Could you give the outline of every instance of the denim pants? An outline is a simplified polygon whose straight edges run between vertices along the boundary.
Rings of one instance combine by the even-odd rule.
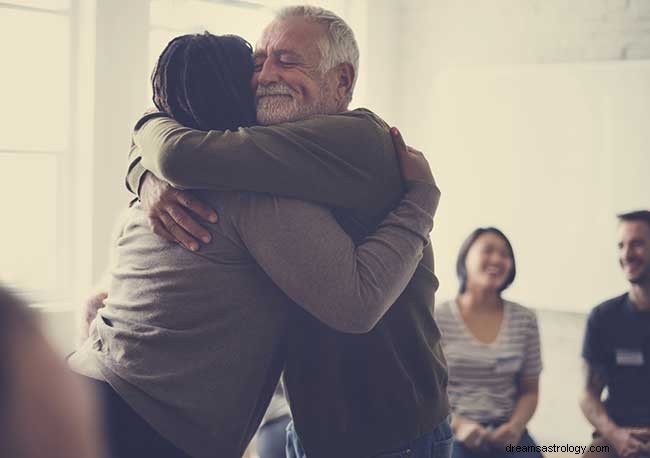
[[[390,450],[371,457],[362,457],[365,458],[450,458],[451,454],[453,438],[450,425],[450,416],[443,420],[434,430],[394,450]],[[287,426],[287,458],[306,458],[306,457],[292,423]]]
[[[287,438],[286,429],[291,419],[290,415],[284,415],[264,424],[258,430],[255,444],[259,458],[286,458],[286,442]]]
[[[470,450],[461,443],[454,440],[453,445],[452,458],[542,458],[542,453],[530,452],[526,453],[522,452],[507,452],[506,450],[486,452],[485,453],[475,452]],[[526,429],[522,437],[517,445],[522,446],[533,446],[537,445]]]

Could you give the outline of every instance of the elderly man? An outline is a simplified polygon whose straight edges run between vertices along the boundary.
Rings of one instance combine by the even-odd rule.
[[[376,456],[449,456],[450,445],[445,363],[439,341],[440,335],[431,314],[436,286],[431,247],[426,247],[424,257],[407,287],[384,317],[367,334],[351,335],[332,329],[298,307],[291,308],[285,379],[297,432],[308,458],[360,458]],[[314,148],[306,154],[291,151],[292,135],[280,129],[268,142],[288,144],[284,154],[249,147],[257,141],[242,141],[233,149],[231,134],[170,129],[170,120],[150,119],[143,127],[148,131],[137,139],[128,178],[131,190],[138,191],[156,233],[192,249],[209,236],[181,207],[185,206],[208,219],[210,211],[194,197],[144,173],[146,168],[178,188],[202,188],[259,191],[311,200],[331,206],[336,219],[355,240],[363,240],[381,219],[381,214],[401,195],[393,164],[373,158],[369,145],[361,143],[353,131],[333,131],[326,134],[354,145],[353,154],[333,157],[331,153]],[[319,114],[344,113],[351,99],[358,66],[358,50],[352,31],[337,15],[316,7],[293,7],[283,10],[265,30],[255,50],[255,71],[253,82],[256,93],[258,122],[268,125],[309,118]],[[302,453],[295,437],[293,453]],[[357,173],[341,173],[354,169]]]
[[[631,458],[650,457],[650,211],[645,210],[619,215],[619,263],[630,285],[629,292],[606,301],[593,309],[588,320],[583,349],[587,381],[581,404],[582,411],[595,430],[592,446],[585,456],[592,458],[605,456],[610,457]],[[606,386],[609,393],[605,402],[601,401],[601,395]]]

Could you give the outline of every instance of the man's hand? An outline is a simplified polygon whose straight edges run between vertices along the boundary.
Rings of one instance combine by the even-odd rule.
[[[631,458],[643,452],[648,452],[648,447],[640,437],[647,437],[647,431],[644,432],[642,428],[632,428],[618,427],[610,434],[606,438],[612,445],[615,449],[620,457],[625,458]]]
[[[503,451],[508,444],[517,445],[521,439],[525,428],[511,423],[512,422],[506,422],[490,433],[488,439],[492,446],[498,448]]]
[[[197,222],[185,209],[188,209],[206,221],[213,223],[217,223],[217,215],[215,211],[194,197],[191,193],[175,189],[166,182],[159,179],[150,172],[146,172],[140,190],[140,197],[143,207],[148,215],[150,227],[155,234],[167,240],[178,243],[187,249],[194,251],[199,250],[199,240],[209,244],[211,238],[210,233]]]
[[[459,425],[456,431],[456,438],[466,447],[471,450],[476,452],[484,450],[489,432],[482,426],[476,422],[468,420]]]
[[[632,435],[639,440],[646,443],[650,443],[650,427],[632,427],[630,428],[629,428]]]
[[[390,130],[394,145],[399,161],[403,179],[405,181],[418,181],[436,184],[428,163],[422,152],[419,151],[406,145],[398,129],[393,126]]]

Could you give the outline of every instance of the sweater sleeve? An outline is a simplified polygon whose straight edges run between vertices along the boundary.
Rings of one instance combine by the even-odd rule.
[[[135,127],[126,186],[136,195],[145,169],[178,188],[264,192],[276,195],[312,201],[324,205],[345,208],[359,208],[368,202],[386,179],[387,164],[397,164],[391,138],[386,124],[367,110],[356,110],[335,115],[319,116],[301,121],[270,126],[257,126],[230,131],[200,131],[188,128],[159,113],[146,115]]]
[[[250,194],[237,224],[241,239],[258,263],[276,285],[296,303],[327,325],[342,332],[361,333],[370,331],[400,295],[413,275],[427,243],[440,193],[435,185],[414,183],[396,208],[380,224],[376,231],[356,246],[327,209],[303,201],[272,196]]]

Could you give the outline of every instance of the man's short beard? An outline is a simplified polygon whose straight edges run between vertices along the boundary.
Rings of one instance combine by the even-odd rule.
[[[335,104],[330,94],[327,85],[323,83],[320,87],[319,97],[313,103],[307,104],[299,104],[296,99],[288,95],[260,97],[257,100],[257,120],[260,125],[271,125],[286,122],[297,121],[321,114],[330,114],[336,112]],[[286,90],[286,86],[277,84],[273,86],[279,88],[282,94]],[[258,93],[263,92],[258,89]]]
[[[642,270],[639,274],[631,278],[626,279],[630,284],[637,285],[641,285],[641,286],[650,284],[650,266],[646,266],[646,268]]]
[[[629,284],[644,286],[642,285],[650,285],[650,272],[646,270],[647,271],[643,272],[637,276],[632,278],[628,279]]]

